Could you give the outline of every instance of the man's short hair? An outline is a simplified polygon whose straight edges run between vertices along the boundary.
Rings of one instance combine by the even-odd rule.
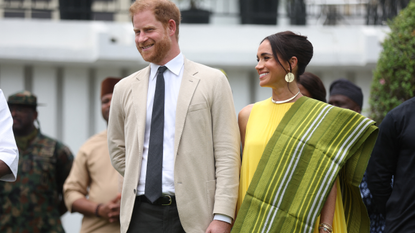
[[[130,6],[129,10],[132,21],[133,21],[133,17],[135,13],[140,12],[146,10],[151,10],[155,16],[155,18],[159,21],[166,27],[170,18],[176,22],[176,33],[175,31],[176,38],[178,41],[179,30],[179,26],[181,18],[181,13],[177,6],[172,2],[168,0],[137,0]]]

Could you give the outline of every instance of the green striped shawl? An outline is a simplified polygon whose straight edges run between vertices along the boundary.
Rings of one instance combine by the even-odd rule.
[[[283,118],[266,147],[245,197],[234,226],[231,232],[299,232],[304,233],[313,231],[316,221],[334,182],[339,175],[348,232],[355,233],[369,232],[369,219],[359,191],[359,185],[361,181],[377,136],[377,128],[374,121],[352,111],[331,106],[325,103],[308,98],[303,97],[296,101]]]

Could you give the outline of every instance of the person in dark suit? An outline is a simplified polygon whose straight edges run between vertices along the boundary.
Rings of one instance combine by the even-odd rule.
[[[415,96],[392,110],[386,115],[379,127],[379,133],[367,170],[367,180],[368,186],[373,196],[374,202],[379,210],[386,218],[384,233],[399,232],[414,232],[415,226],[415,189],[413,183],[415,176],[414,170],[415,166],[415,145],[414,141],[415,135]],[[393,186],[391,181],[393,177]]]

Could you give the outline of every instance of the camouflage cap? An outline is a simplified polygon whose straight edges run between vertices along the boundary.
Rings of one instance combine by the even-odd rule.
[[[37,97],[33,94],[31,92],[24,90],[26,91],[19,92],[9,96],[7,101],[9,105],[21,105],[34,106],[34,107],[38,106],[37,101]]]

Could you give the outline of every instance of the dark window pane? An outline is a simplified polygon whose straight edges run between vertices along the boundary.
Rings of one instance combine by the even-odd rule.
[[[51,19],[52,14],[50,10],[36,10],[32,11],[31,19],[32,18],[39,19]]]
[[[110,12],[93,12],[93,20],[102,21],[113,21],[114,19],[114,13]]]
[[[91,20],[92,16],[91,8],[92,0],[59,0],[59,5],[60,15],[61,19],[70,20]]]
[[[23,10],[9,10],[5,9],[4,14],[4,18],[24,18],[25,16],[25,14]]]

